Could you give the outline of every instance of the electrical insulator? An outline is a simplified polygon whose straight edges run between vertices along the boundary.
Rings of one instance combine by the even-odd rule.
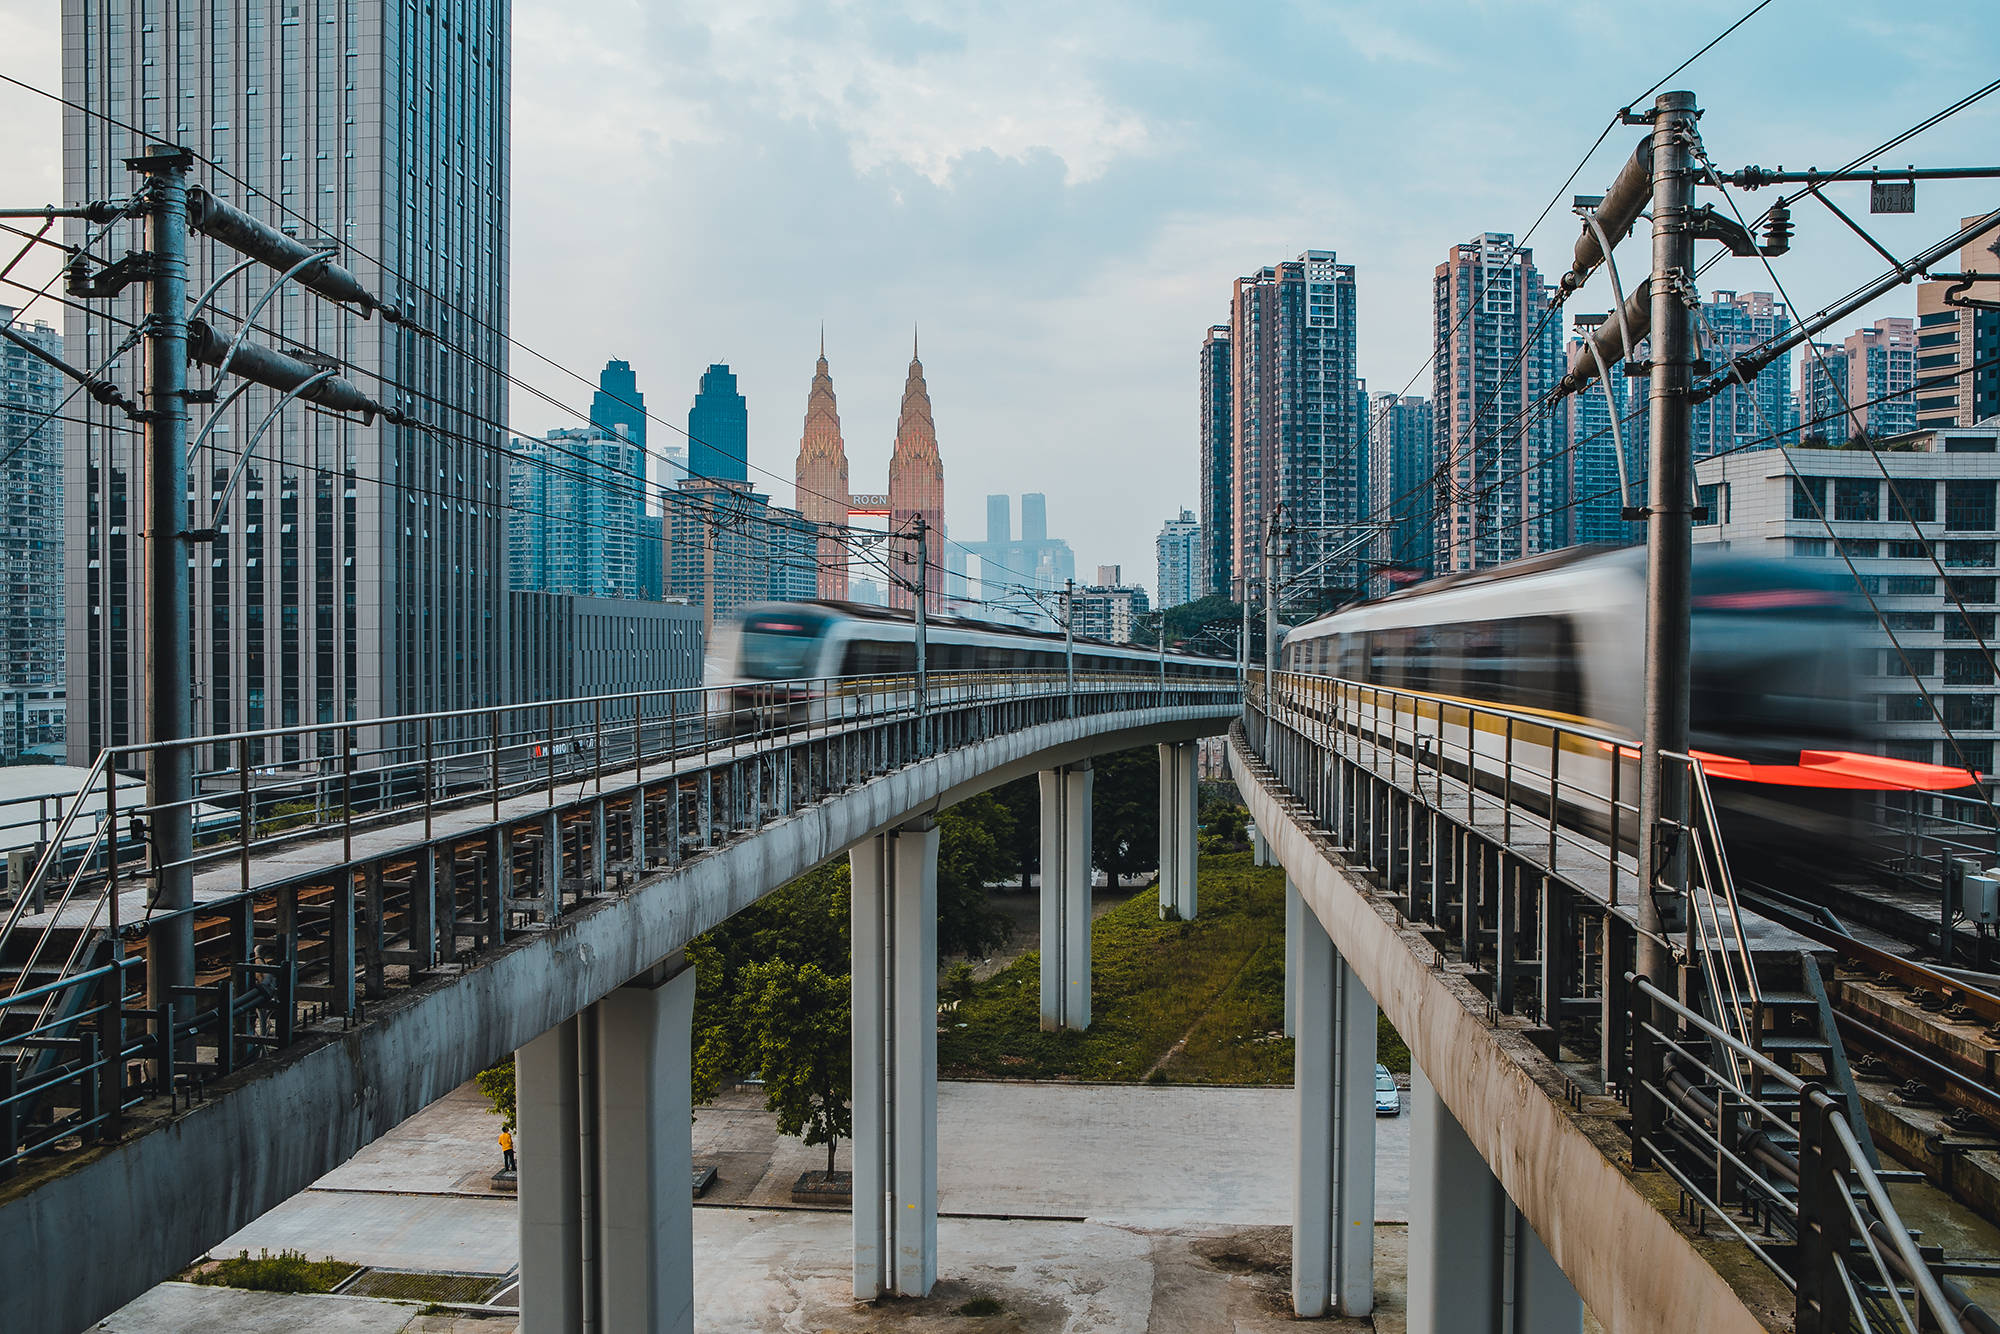
[[[1783,255],[1788,252],[1793,230],[1789,208],[1781,201],[1772,206],[1768,213],[1765,230],[1765,237],[1761,252],[1767,256]]]

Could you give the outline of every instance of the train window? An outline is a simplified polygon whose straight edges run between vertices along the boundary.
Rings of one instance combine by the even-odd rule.
[[[1498,706],[1572,714],[1581,712],[1581,694],[1571,627],[1567,618],[1546,616],[1466,624],[1457,628],[1457,658],[1462,673],[1460,691],[1468,697],[1488,701]]]

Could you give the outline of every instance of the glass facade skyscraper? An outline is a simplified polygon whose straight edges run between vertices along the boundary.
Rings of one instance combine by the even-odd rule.
[[[1570,534],[1568,506],[1570,476],[1555,415],[1533,410],[1561,375],[1562,330],[1556,318],[1541,319],[1551,293],[1535,267],[1531,249],[1516,244],[1511,234],[1488,233],[1455,247],[1436,271],[1434,282],[1434,465],[1441,468],[1441,487],[1431,506],[1436,534],[1436,568],[1439,573],[1483,567],[1568,544]]]
[[[1572,478],[1572,539],[1579,544],[1630,545],[1645,541],[1644,525],[1621,517],[1627,495],[1635,507],[1647,503],[1650,381],[1624,375],[1616,365],[1608,378],[1596,379],[1562,402]],[[1606,316],[1579,316],[1574,323],[1578,336],[1567,347],[1572,356]],[[1614,439],[1624,447],[1624,487],[1621,491],[1618,453]],[[1615,434],[1611,427],[1615,407],[1618,425]],[[1608,403],[1604,392],[1608,385],[1612,397]]]
[[[26,749],[61,742],[64,704],[63,495],[63,422],[54,419],[69,384],[54,367],[11,341],[0,341],[0,763],[14,763]],[[17,309],[0,304],[0,323],[51,355],[61,355],[63,343],[53,328],[41,321],[15,325]]]
[[[1232,448],[1231,503],[1233,577],[1261,573],[1268,517],[1277,510],[1288,533],[1277,565],[1281,585],[1303,575],[1308,587],[1292,587],[1290,595],[1297,604],[1314,605],[1317,590],[1359,587],[1363,562],[1359,557],[1328,567],[1324,558],[1353,535],[1353,524],[1368,517],[1364,428],[1357,410],[1355,282],[1353,265],[1339,264],[1333,251],[1308,250],[1295,260],[1268,267],[1235,282],[1230,323]]]
[[[1370,402],[1368,459],[1371,471],[1372,520],[1394,525],[1385,538],[1377,538],[1371,547],[1377,558],[1395,571],[1371,580],[1370,589],[1379,593],[1412,575],[1423,576],[1431,573],[1433,557],[1431,527],[1427,521],[1435,490],[1431,483],[1432,410],[1429,401],[1421,397],[1385,393],[1373,395]]]
[[[747,481],[747,402],[738,391],[736,377],[726,364],[711,364],[704,373],[688,416],[688,473],[696,481]]]
[[[217,539],[191,547],[195,729],[203,733],[464,707],[499,700],[505,609],[501,584],[508,315],[509,5],[506,0],[435,0],[422,6],[319,0],[63,0],[64,196],[75,201],[128,197],[136,181],[124,162],[155,141],[198,153],[191,182],[308,244],[327,243],[369,290],[408,312],[408,323],[368,320],[288,283],[260,312],[258,340],[335,357],[361,389],[424,424],[404,426],[288,407],[255,436],[277,396],[253,387],[227,408],[189,464],[194,526],[217,528]],[[143,518],[138,437],[120,414],[82,398],[65,449],[71,760],[87,764],[99,746],[145,740]],[[143,287],[68,315],[70,358],[88,367],[109,359],[143,309]],[[257,266],[221,284],[210,317],[228,335],[277,277]],[[239,256],[198,234],[189,241],[189,291],[200,292]],[[100,255],[145,249],[138,220],[126,221],[92,244]],[[127,353],[109,373],[130,392],[141,380],[141,357]],[[246,451],[250,459],[224,502],[224,481]],[[293,742],[257,764],[300,760]],[[91,229],[71,219],[65,239],[80,246]]]
[[[1200,594],[1238,597],[1232,582],[1234,542],[1230,327],[1211,326],[1203,340],[1200,357],[1200,466],[1199,521],[1204,538]]]
[[[594,427],[551,431],[544,440],[515,439],[508,463],[508,512],[506,518],[506,583],[510,590],[606,598],[638,598],[647,588],[640,566],[645,514],[645,458],[642,450],[623,435]]]

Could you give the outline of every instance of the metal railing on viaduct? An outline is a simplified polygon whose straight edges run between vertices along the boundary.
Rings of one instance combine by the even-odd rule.
[[[1956,1286],[1952,1274],[1987,1271],[1920,1247],[1898,1215],[1886,1183],[1920,1176],[1878,1166],[1827,1012],[1810,945],[1737,905],[1707,783],[1695,758],[1666,755],[1684,803],[1662,813],[1684,858],[1685,911],[1667,943],[1677,975],[1651,979],[1633,975],[1638,896],[1666,889],[1636,866],[1637,754],[1629,740],[1560,718],[1314,675],[1253,676],[1243,725],[1231,734],[1239,781],[1260,831],[1334,951],[1332,994],[1350,979],[1380,1003],[1410,1046],[1414,1064],[1409,1310],[1412,1330],[1575,1330],[1585,1301],[1608,1329],[1995,1331],[1994,1321]],[[1496,1203],[1487,1223],[1465,1221],[1480,1181]],[[1358,1131],[1334,1114],[1319,1129],[1337,1141]],[[1315,1206],[1342,1223],[1338,1193]],[[1312,1107],[1301,1056],[1301,1108]],[[1325,1258],[1294,1254],[1295,1272]]]
[[[0,1250],[10,1274],[9,1328],[62,1330],[90,1324],[472,1074],[565,1023],[756,898],[876,834],[1011,778],[1066,765],[1086,775],[1091,754],[1151,742],[1181,747],[1222,730],[1241,707],[1234,673],[1169,665],[1147,674],[930,673],[922,694],[908,677],[777,683],[756,698],[719,687],[255,731],[199,741],[193,907],[169,911],[148,904],[155,866],[140,824],[159,815],[137,799],[148,747],[107,750],[54,824],[30,881],[0,919]],[[158,975],[159,941],[175,930],[190,938],[193,977],[178,985]],[[1194,767],[1184,764],[1191,822]]]

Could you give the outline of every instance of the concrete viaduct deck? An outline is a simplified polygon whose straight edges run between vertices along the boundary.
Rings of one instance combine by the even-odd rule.
[[[6,1256],[9,1329],[67,1332],[89,1326],[478,1071],[518,1051],[523,1140],[544,1149],[522,1155],[523,1309],[528,1328],[685,1329],[687,1059],[693,979],[678,957],[689,940],[802,873],[852,849],[856,874],[856,1057],[857,1149],[857,1235],[857,1294],[926,1290],[935,1272],[935,1139],[919,1133],[934,1086],[935,951],[935,811],[1022,775],[1044,775],[1045,913],[1069,959],[1044,990],[1045,1024],[1088,1024],[1089,759],[1147,743],[1162,747],[1165,825],[1187,884],[1170,874],[1162,897],[1192,903],[1195,738],[1220,732],[1241,706],[1235,683],[1108,680],[935,690],[921,726],[905,703],[876,716],[792,729],[731,747],[667,741],[668,754],[512,794],[480,794],[468,805],[259,850],[207,873],[199,914],[233,931],[239,967],[208,991],[210,1028],[183,1030],[180,1070],[200,1085],[169,1100],[122,1081],[163,1049],[139,1030],[119,1043],[129,1059],[74,1076],[78,1103],[115,1077],[120,1115],[80,1127],[81,1146],[16,1158],[14,1179],[0,1184],[0,1256]],[[286,967],[277,1016],[217,1021],[254,990],[274,956]],[[76,974],[123,990],[116,963]],[[911,1056],[931,1037],[928,1066]]]

